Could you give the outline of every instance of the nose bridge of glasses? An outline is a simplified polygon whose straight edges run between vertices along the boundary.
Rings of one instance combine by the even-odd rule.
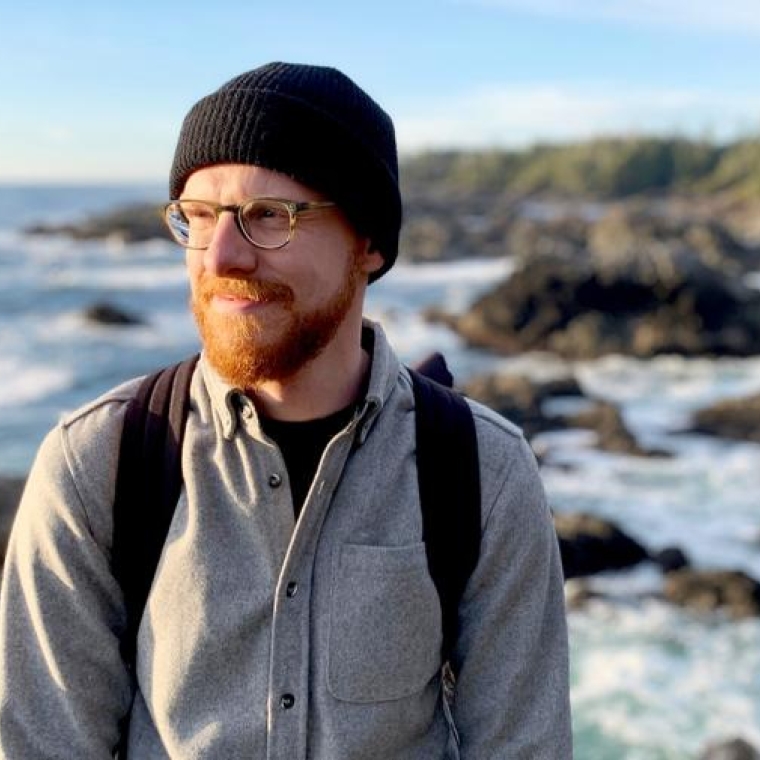
[[[221,222],[222,214],[226,212],[232,215],[232,223],[235,227],[237,232],[247,243],[251,242],[249,233],[248,233],[243,215],[243,210],[247,204],[215,204],[214,209],[215,221],[211,236],[212,238],[218,234],[217,229]]]
[[[257,268],[259,259],[257,249],[251,246],[251,240],[242,223],[238,205],[215,205],[214,223],[204,233],[203,245],[199,246],[204,251],[203,258],[205,268],[219,276],[229,275],[233,271],[252,273]],[[229,212],[226,216],[223,212]]]

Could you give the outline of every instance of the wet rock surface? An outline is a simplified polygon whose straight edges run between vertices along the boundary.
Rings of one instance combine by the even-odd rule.
[[[667,574],[664,589],[665,599],[677,605],[701,613],[722,610],[733,618],[738,619],[760,615],[760,583],[743,572],[734,570],[699,570],[692,568],[683,568]]]
[[[508,354],[530,351],[549,351],[570,359],[590,359],[613,353],[645,358],[668,353],[690,356],[749,356],[760,352],[760,293],[740,281],[704,264],[692,253],[682,249],[642,255],[635,259],[617,258],[535,256],[525,261],[510,277],[477,300],[463,315],[449,318],[448,323],[469,345]]]
[[[700,755],[698,760],[760,760],[760,752],[753,746],[742,738],[736,738],[709,744]]]
[[[140,317],[108,302],[98,302],[93,304],[85,310],[83,315],[87,321],[101,325],[123,327],[142,325],[144,322]]]
[[[87,240],[105,238],[126,243],[142,242],[153,239],[171,239],[161,215],[161,210],[158,205],[146,204],[132,204],[93,216],[79,223],[52,224],[40,224],[27,227],[25,232],[36,235],[47,234],[65,235],[77,240]]]
[[[739,398],[726,399],[697,411],[693,416],[692,424],[688,431],[730,439],[760,443],[760,394]]]
[[[591,575],[602,572],[632,567],[649,558],[647,550],[638,542],[610,521],[584,513],[554,514],[554,523],[558,538],[565,578],[569,579]]]
[[[643,448],[626,425],[620,410],[611,403],[587,397],[576,379],[571,376],[545,381],[537,381],[524,376],[493,373],[474,377],[462,388],[468,396],[488,406],[521,428],[529,440],[544,432],[577,428],[588,429],[596,434],[595,448],[612,453],[649,457],[670,457],[668,452]],[[586,400],[586,409],[570,414],[553,414],[545,412],[545,402],[558,398]]]

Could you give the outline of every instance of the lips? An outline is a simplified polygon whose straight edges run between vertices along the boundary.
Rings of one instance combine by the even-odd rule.
[[[210,303],[215,310],[223,312],[232,313],[251,312],[279,302],[269,299],[263,299],[243,297],[222,293],[211,296]]]
[[[283,284],[264,281],[241,280],[226,278],[204,279],[200,284],[198,297],[201,301],[220,311],[237,313],[254,311],[273,304],[289,304],[293,301],[294,295],[292,289]]]

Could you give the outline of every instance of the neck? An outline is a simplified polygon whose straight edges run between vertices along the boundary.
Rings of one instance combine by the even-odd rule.
[[[316,357],[290,378],[280,381],[265,381],[250,391],[261,413],[269,418],[286,421],[300,421],[321,418],[345,408],[359,398],[370,363],[370,357],[361,347],[361,323],[357,328],[338,336]]]

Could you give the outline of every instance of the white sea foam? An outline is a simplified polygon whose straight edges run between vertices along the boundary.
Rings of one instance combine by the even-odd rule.
[[[155,264],[148,268],[141,262],[129,265],[115,266],[100,270],[68,268],[55,270],[46,277],[46,285],[63,288],[82,286],[88,288],[146,290],[185,286],[187,275],[183,264]]]
[[[593,396],[623,405],[630,423],[643,429],[668,430],[686,425],[692,412],[723,398],[742,396],[760,392],[760,358],[735,359],[731,358],[713,360],[672,356],[657,357],[650,360],[642,360],[618,356],[611,356],[588,362],[580,362],[575,365],[575,373],[586,392]]]
[[[760,744],[760,651],[756,645],[760,637],[760,620],[728,622],[717,616],[699,618],[651,599],[636,607],[593,601],[583,611],[570,614],[572,654],[572,696],[577,734],[593,734],[598,744],[601,738],[625,748],[624,757],[657,760],[694,758],[707,742],[733,734]]]
[[[552,506],[558,511],[583,511],[599,515],[618,523],[648,548],[655,550],[674,544],[683,548],[694,564],[705,567],[742,569],[760,579],[760,553],[756,542],[760,527],[755,495],[760,489],[760,446],[740,444],[706,442],[700,453],[666,459],[644,459],[600,453],[583,447],[590,443],[588,433],[554,434],[554,441],[548,445],[549,455],[543,471],[543,479]],[[548,435],[538,441],[546,444]]]
[[[73,373],[65,367],[21,361],[16,357],[0,357],[0,408],[10,408],[25,404],[30,404],[51,394],[69,388],[73,381]]]
[[[416,264],[401,262],[397,263],[388,275],[384,279],[378,280],[378,284],[384,281],[403,287],[404,283],[413,282],[423,282],[429,285],[450,285],[454,283],[475,285],[492,284],[506,277],[513,269],[513,262],[507,258],[489,258],[487,259],[471,259],[449,262],[439,262]]]
[[[369,288],[367,300],[370,309],[376,308],[376,304],[380,303],[402,310],[415,310],[435,306],[449,312],[456,313],[467,307],[478,294],[502,280],[513,270],[512,262],[507,258],[471,260],[460,262],[422,264],[416,265],[399,263],[386,275]]]

